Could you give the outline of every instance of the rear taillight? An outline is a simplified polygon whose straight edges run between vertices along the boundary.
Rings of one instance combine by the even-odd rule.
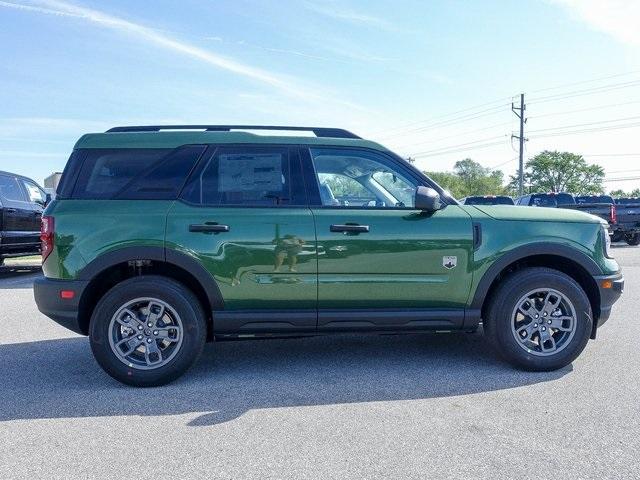
[[[612,224],[616,224],[617,222],[617,210],[616,206],[612,204],[610,207],[610,212],[611,222]]]
[[[44,262],[53,249],[54,243],[54,217],[50,216],[42,216],[41,223],[41,234],[40,232],[41,245],[42,261]]]

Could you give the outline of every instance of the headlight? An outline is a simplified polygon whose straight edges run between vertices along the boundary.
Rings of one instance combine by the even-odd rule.
[[[602,228],[603,241],[604,249],[604,253],[606,257],[611,259],[614,258],[611,249],[611,239],[607,227],[603,225]]]

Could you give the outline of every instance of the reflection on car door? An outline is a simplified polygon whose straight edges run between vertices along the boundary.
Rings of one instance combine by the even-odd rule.
[[[450,205],[432,214],[426,214],[413,208],[415,190],[420,181],[393,158],[374,152],[356,149],[312,148],[304,156],[315,174],[316,201],[310,191],[318,241],[318,278],[319,330],[362,329],[414,329],[439,327],[445,328],[462,323],[470,286],[469,266],[473,239],[471,218],[459,205]]]
[[[275,332],[315,331],[317,315],[317,258],[313,218],[306,199],[297,149],[288,147],[243,145],[235,147],[219,146],[206,153],[185,187],[180,199],[171,209],[168,216],[166,241],[168,258],[174,250],[192,256],[207,269],[218,285],[224,304],[214,307],[213,321],[216,334]]]

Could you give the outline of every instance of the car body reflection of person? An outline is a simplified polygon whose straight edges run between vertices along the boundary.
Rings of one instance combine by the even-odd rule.
[[[301,252],[305,241],[297,236],[289,234],[285,234],[282,238],[277,237],[274,241],[275,245],[275,258],[274,271],[278,272],[284,263],[285,259],[287,259],[289,272],[296,272],[296,267],[298,259],[298,256]]]

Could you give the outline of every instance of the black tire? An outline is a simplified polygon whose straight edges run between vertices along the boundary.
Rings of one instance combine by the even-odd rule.
[[[582,288],[576,281],[564,273],[548,268],[535,267],[517,271],[504,278],[491,298],[483,324],[485,334],[494,347],[505,359],[518,368],[531,371],[551,371],[564,367],[576,359],[586,346],[592,330],[592,313],[589,300]],[[519,300],[533,289],[553,289],[565,296],[573,305],[576,316],[573,336],[566,341],[566,345],[556,353],[540,356],[528,352],[516,338],[512,330],[513,314]]]
[[[180,377],[196,360],[202,352],[206,339],[206,318],[201,304],[192,292],[182,284],[166,277],[149,275],[131,278],[116,285],[101,298],[92,315],[89,331],[91,348],[98,363],[113,378],[128,385],[143,387],[148,387],[164,385]],[[176,348],[177,352],[167,363],[149,370],[142,370],[126,363],[117,356],[110,344],[110,324],[114,316],[123,305],[138,298],[154,298],[166,303],[177,313],[182,324],[182,341]]]
[[[624,241],[624,234],[618,230],[611,235],[611,241],[612,243],[621,242],[623,239]]]
[[[625,240],[628,245],[632,246],[636,246],[640,244],[640,236],[639,232],[634,234],[630,234],[625,236]]]

